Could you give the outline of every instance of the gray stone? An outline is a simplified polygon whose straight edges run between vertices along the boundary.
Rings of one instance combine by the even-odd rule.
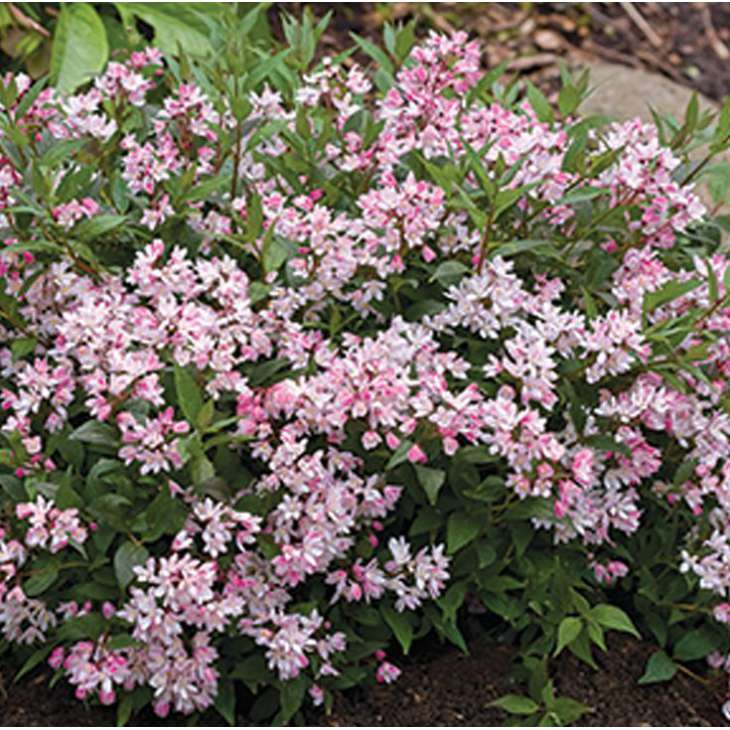
[[[641,70],[610,63],[597,62],[587,64],[590,74],[590,85],[594,90],[581,106],[582,114],[600,114],[615,117],[622,120],[638,116],[647,121],[652,121],[650,106],[662,115],[670,114],[679,120],[683,118],[685,109],[692,96],[693,91],[660,75]],[[698,94],[701,109],[716,109],[714,102]]]

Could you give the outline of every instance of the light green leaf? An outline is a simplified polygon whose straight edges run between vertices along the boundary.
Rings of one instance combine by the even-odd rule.
[[[86,3],[62,3],[54,36],[50,64],[50,76],[52,84],[61,92],[66,93],[72,92],[103,69],[108,58],[109,50],[106,32],[102,21],[92,6]]]
[[[592,708],[578,701],[568,697],[557,697],[553,704],[553,712],[557,715],[564,726],[573,725],[583,714],[594,711]]]
[[[606,604],[597,604],[591,611],[591,616],[601,625],[607,628],[625,632],[640,638],[640,635],[628,615],[620,608]]]
[[[211,42],[211,29],[205,15],[220,11],[222,3],[121,3],[114,3],[126,26],[132,25],[134,15],[154,29],[154,44],[168,55],[177,56],[179,46],[185,49],[186,54],[193,56],[203,56],[214,51]]]
[[[566,617],[561,622],[558,631],[558,640],[556,649],[554,655],[556,656],[579,635],[582,629],[582,621],[576,617]]]
[[[100,446],[107,446],[114,447],[118,442],[118,432],[116,428],[110,424],[94,420],[90,420],[80,426],[70,434],[69,439]]]
[[[511,694],[508,694],[490,703],[490,706],[495,706],[505,710],[512,714],[530,715],[535,713],[540,707],[529,697]]]
[[[391,457],[385,466],[385,470],[388,471],[392,469],[406,461],[408,452],[413,443],[405,438],[400,444]]]

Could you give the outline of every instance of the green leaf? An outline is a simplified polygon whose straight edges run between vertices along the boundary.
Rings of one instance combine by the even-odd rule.
[[[489,706],[495,706],[505,710],[512,714],[530,715],[536,713],[540,706],[528,697],[519,695],[509,694],[489,703]]]
[[[39,649],[33,653],[23,665],[14,678],[15,683],[46,659],[53,649],[53,644]]]
[[[291,680],[283,683],[280,690],[280,699],[281,705],[280,718],[283,725],[287,725],[302,705],[305,696],[307,681],[305,677],[301,675],[297,679]]]
[[[178,56],[178,45],[185,49],[186,53],[193,56],[203,56],[214,51],[211,41],[212,35],[210,25],[205,16],[207,7],[209,14],[220,12],[220,3],[120,3],[114,3],[126,27],[134,24],[132,15],[139,18],[154,29],[154,45],[160,48],[165,55]]]
[[[685,460],[678,468],[673,479],[673,486],[679,487],[691,478],[700,460],[694,458]]]
[[[33,353],[37,345],[37,340],[33,337],[23,337],[15,340],[11,345],[11,352],[14,360],[17,361],[30,354]]]
[[[611,436],[603,434],[600,434],[586,438],[584,441],[585,444],[593,448],[615,453],[617,452],[622,454],[627,457],[631,457],[631,451],[626,444],[614,440]]]
[[[92,613],[82,616],[73,618],[63,622],[60,626],[57,633],[57,637],[60,641],[87,639],[85,638],[97,639],[104,629],[107,623],[105,619],[98,613]]]
[[[176,392],[179,405],[189,423],[195,425],[203,405],[203,400],[201,390],[197,384],[189,369],[179,366],[181,365],[175,364],[174,371],[174,376]]]
[[[559,717],[562,725],[566,726],[571,725],[577,721],[582,715],[592,711],[592,708],[576,700],[566,697],[559,697],[554,700],[552,707],[552,711]]]
[[[476,538],[480,531],[483,525],[483,520],[479,517],[462,512],[458,512],[451,515],[448,520],[447,527],[447,553],[453,554]]]
[[[147,549],[143,546],[127,541],[120,546],[115,555],[114,560],[114,568],[118,583],[121,589],[125,590],[130,583],[134,580],[135,576],[133,568],[145,563],[149,556]]]
[[[717,647],[717,639],[708,632],[701,629],[697,629],[686,634],[678,641],[674,647],[674,658],[683,661],[692,661],[703,658],[712,652]]]
[[[580,618],[574,617],[566,617],[561,622],[558,629],[558,638],[554,656],[558,656],[564,648],[578,637],[582,629],[583,624]]]
[[[296,245],[291,241],[273,233],[275,224],[271,223],[262,246],[263,251],[262,256],[262,264],[266,273],[270,273],[277,270],[296,253]]]
[[[469,268],[460,261],[453,260],[449,260],[440,264],[436,269],[429,281],[438,281],[442,286],[447,287],[457,283],[461,279],[463,275],[469,272]]]
[[[107,446],[114,447],[119,442],[118,432],[116,428],[110,424],[94,420],[90,420],[83,424],[69,435],[69,439],[100,446]]]
[[[23,590],[26,595],[30,597],[34,597],[40,595],[52,585],[58,577],[59,572],[56,565],[49,565],[35,572],[23,583]]]
[[[413,628],[408,618],[407,614],[398,612],[389,605],[383,603],[379,609],[386,623],[390,627],[403,650],[404,654],[408,654],[413,638]]]
[[[108,58],[109,50],[105,28],[98,14],[89,3],[62,3],[53,39],[50,64],[50,78],[53,85],[62,93],[72,92],[102,70]]]
[[[388,471],[403,463],[407,460],[407,454],[413,443],[405,438],[399,445],[385,466],[385,471]]]
[[[129,721],[134,710],[134,702],[131,693],[124,693],[117,707],[117,717],[116,719],[118,727],[125,727]]]
[[[497,256],[506,257],[528,252],[534,252],[545,256],[549,256],[555,258],[558,254],[551,242],[546,240],[522,240],[505,242],[489,252],[491,256]]]
[[[638,684],[646,684],[671,680],[678,670],[678,666],[665,652],[660,650],[651,655],[647,663],[644,674],[638,680]]]
[[[73,230],[74,235],[85,241],[91,242],[95,239],[118,228],[121,228],[127,221],[126,216],[113,214],[104,214],[95,216],[80,223]]]
[[[464,601],[467,591],[467,583],[462,581],[452,585],[444,595],[439,598],[438,604],[443,609],[445,621],[456,622],[457,613]]]
[[[649,313],[661,306],[670,302],[692,291],[702,285],[702,279],[692,279],[687,281],[682,281],[672,280],[657,290],[646,294],[644,300],[644,312]]]
[[[578,89],[574,86],[568,85],[561,90],[559,94],[558,105],[560,112],[563,117],[566,117],[574,113],[579,105],[581,100],[581,95]]]
[[[236,726],[236,714],[235,710],[236,704],[236,695],[233,681],[229,680],[224,680],[218,683],[218,690],[214,704],[215,708],[231,727]]]
[[[527,81],[527,96],[529,101],[540,122],[554,123],[554,116],[552,108],[546,97],[532,82]]]
[[[419,481],[425,492],[431,505],[435,505],[437,501],[439,492],[445,481],[446,474],[443,470],[439,470],[414,464],[414,468]]]
[[[630,618],[623,610],[615,606],[604,604],[599,604],[591,609],[591,615],[600,625],[610,629],[626,632],[640,639],[640,635]]]
[[[258,682],[271,679],[272,674],[268,667],[264,658],[261,654],[252,654],[245,659],[236,663],[234,669],[227,675],[232,679],[239,679],[245,682]]]
[[[12,475],[8,474],[0,474],[0,487],[14,502],[22,502],[28,500],[28,496],[23,481]]]

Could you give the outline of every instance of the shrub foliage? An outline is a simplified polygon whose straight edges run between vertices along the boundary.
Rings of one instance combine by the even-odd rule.
[[[355,36],[358,54],[314,60],[324,23],[285,21],[286,47],[275,52],[255,41],[258,10],[236,21],[213,62],[169,57],[149,48],[112,63],[77,95],[64,95],[21,74],[6,77],[0,91],[0,196],[4,247],[0,256],[0,632],[25,673],[45,660],[86,699],[117,705],[121,722],[149,703],[160,716],[216,708],[232,723],[242,686],[256,696],[251,716],[289,723],[306,701],[329,705],[334,690],[398,677],[397,653],[432,634],[466,649],[464,625],[500,633],[521,648],[517,670],[531,697],[507,696],[499,706],[556,723],[574,721],[584,708],[553,693],[547,660],[566,649],[593,666],[593,647],[604,649],[607,630],[641,634],[659,644],[642,681],[670,679],[682,662],[704,659],[721,668],[728,650],[730,566],[730,400],[730,266],[694,186],[730,138],[729,108],[714,119],[690,103],[685,121],[617,122],[576,114],[589,82],[565,73],[557,109],[534,87],[499,83],[503,69],[483,70],[478,45],[462,34],[429,37],[416,46],[411,28],[386,27],[383,49]],[[711,154],[699,164],[688,163],[688,151],[705,142]]]

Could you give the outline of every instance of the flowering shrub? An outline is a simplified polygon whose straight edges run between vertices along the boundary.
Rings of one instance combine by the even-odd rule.
[[[730,113],[726,108],[715,125],[691,103],[684,124],[609,123],[575,116],[588,80],[566,77],[557,111],[531,86],[525,99],[481,67],[479,46],[462,35],[431,36],[415,48],[410,30],[386,28],[384,51],[357,38],[376,68],[336,60],[311,61],[322,25],[285,23],[289,47],[274,56],[248,39],[251,14],[236,27],[216,66],[166,59],[151,48],[114,62],[80,94],[64,96],[19,74],[3,80],[0,193],[5,247],[0,255],[1,433],[0,632],[26,672],[45,660],[85,698],[119,706],[120,722],[149,703],[159,716],[216,708],[232,723],[240,683],[257,696],[252,717],[289,722],[307,698],[317,706],[368,677],[387,683],[399,676],[393,638],[407,654],[413,641],[433,633],[467,649],[460,625],[503,631],[522,648],[520,671],[536,702],[552,694],[546,658],[567,648],[590,664],[608,629],[649,635],[663,648],[651,661],[643,681],[669,679],[679,662],[704,659],[729,668],[730,492],[728,381],[730,374],[730,263],[694,189],[694,179],[712,167],[685,165],[691,144],[709,140],[713,154],[729,146]],[[562,705],[564,722],[581,714],[578,704]]]

